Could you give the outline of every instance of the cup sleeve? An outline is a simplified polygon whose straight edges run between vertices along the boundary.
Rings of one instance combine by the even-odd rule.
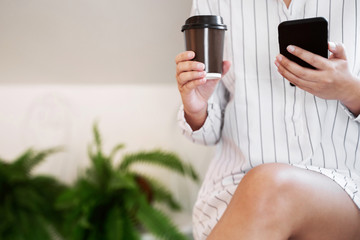
[[[360,114],[357,116],[354,115],[346,106],[341,103],[340,104],[341,107],[350,118],[353,121],[360,123]]]
[[[186,122],[183,104],[180,108],[178,114],[178,122],[181,130],[183,134],[189,139],[195,143],[206,145],[214,145],[220,140],[222,120],[221,115],[221,110],[219,106],[215,103],[209,102],[207,110],[208,115],[203,125],[199,130],[193,131],[189,124]]]

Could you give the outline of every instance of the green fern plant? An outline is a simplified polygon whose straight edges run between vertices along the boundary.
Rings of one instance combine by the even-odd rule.
[[[30,173],[37,165],[46,159],[49,155],[58,151],[58,149],[50,149],[39,152],[29,149],[16,159],[10,162],[0,159],[0,239],[5,240],[46,240],[55,239],[58,234],[56,230],[61,228],[62,222],[61,214],[55,208],[57,197],[67,188],[54,178],[47,176],[34,176]]]
[[[153,202],[160,202],[166,204],[170,209],[179,210],[181,205],[173,198],[171,193],[165,186],[155,179],[139,173],[132,169],[133,164],[144,163],[160,166],[197,181],[198,177],[191,165],[183,163],[176,154],[159,150],[149,151],[143,151],[123,156],[122,161],[116,167],[113,163],[114,157],[118,151],[124,148],[123,144],[116,145],[108,155],[103,152],[101,138],[96,123],[93,128],[94,143],[89,146],[88,153],[91,164],[75,183],[73,187],[63,194],[58,201],[58,207],[68,213],[65,220],[66,239],[73,240],[133,240],[140,239],[140,229],[143,228],[160,239],[182,240],[186,238],[163,212],[153,206]]]

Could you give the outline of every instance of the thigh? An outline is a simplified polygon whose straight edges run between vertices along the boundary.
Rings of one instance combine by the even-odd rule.
[[[319,173],[283,164],[264,164],[251,170],[240,183],[227,209],[208,239],[220,239],[225,236],[229,239],[270,239],[323,240],[351,240],[360,239],[360,211],[345,191],[331,179]]]
[[[309,240],[355,240],[360,239],[360,211],[348,194],[334,181],[328,177],[317,172],[291,167],[293,177],[289,180],[294,183],[294,190],[302,194],[294,194],[298,198],[294,201],[299,204],[299,208],[293,211],[300,216],[296,218],[297,224],[293,231],[293,235],[292,239],[300,240],[304,239]]]

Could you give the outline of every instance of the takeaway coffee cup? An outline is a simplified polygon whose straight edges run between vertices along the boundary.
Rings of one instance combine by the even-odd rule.
[[[211,15],[196,15],[198,16],[193,16],[187,19],[185,23],[182,27],[182,31],[185,35],[185,39],[186,49],[188,52],[190,50],[195,52],[195,58],[192,60],[201,62],[205,64],[206,78],[209,79],[217,79],[221,78],[223,57],[224,39],[225,31],[227,30],[227,26],[223,24],[223,20],[221,16]]]

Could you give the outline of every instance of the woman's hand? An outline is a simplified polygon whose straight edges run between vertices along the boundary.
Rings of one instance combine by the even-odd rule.
[[[280,74],[289,81],[298,87],[318,97],[325,99],[335,99],[340,101],[352,111],[357,116],[360,112],[360,82],[351,73],[349,69],[344,47],[342,44],[329,43],[329,51],[333,54],[327,59],[295,46],[288,46],[287,50],[294,55],[300,58],[316,68],[315,70],[303,67],[291,61],[282,55],[280,53],[277,57],[275,63]]]
[[[206,66],[202,63],[194,61],[190,61],[195,57],[195,53],[192,51],[181,52],[179,55],[177,55],[175,60],[176,64],[176,77],[183,104],[184,105],[185,117],[187,121],[193,130],[197,130],[202,126],[206,119],[207,115],[207,104],[208,100],[214,91],[217,84],[220,79],[214,80],[207,80],[205,77],[206,73],[204,70]],[[229,69],[231,65],[229,61],[223,61],[223,75],[225,75]]]

